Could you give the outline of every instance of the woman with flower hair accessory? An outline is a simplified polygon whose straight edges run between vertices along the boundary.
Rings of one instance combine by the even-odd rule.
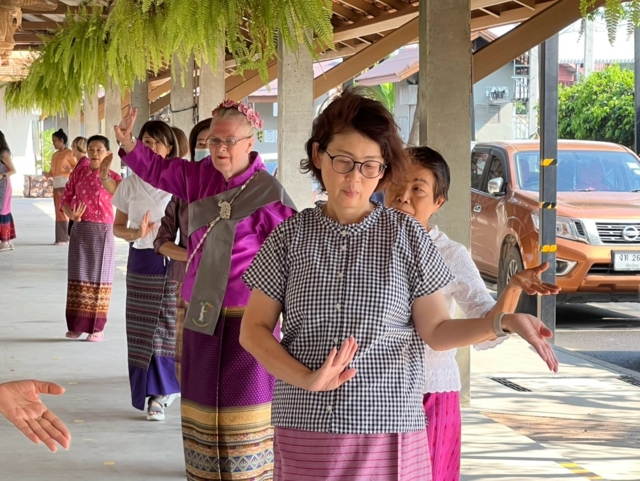
[[[273,466],[271,403],[275,379],[239,344],[240,324],[250,293],[241,278],[264,241],[281,222],[295,213],[295,207],[280,184],[267,171],[259,155],[253,151],[255,129],[260,129],[263,123],[258,114],[246,104],[226,100],[214,110],[206,143],[211,155],[196,163],[180,159],[163,160],[131,135],[137,114],[136,108],[115,127],[116,137],[122,147],[120,154],[127,165],[144,181],[189,203],[188,261],[182,294],[188,304],[184,327],[181,376],[183,437],[187,477],[191,481],[214,480],[272,480]],[[279,328],[273,334],[279,339]]]

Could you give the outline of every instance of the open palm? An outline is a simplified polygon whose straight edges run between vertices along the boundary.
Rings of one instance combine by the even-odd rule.
[[[538,294],[543,295],[553,295],[557,294],[562,290],[559,286],[542,281],[540,276],[549,268],[549,264],[546,262],[536,267],[528,269],[526,269],[512,276],[509,282],[514,285],[520,288],[528,295],[534,295]]]
[[[4,416],[35,444],[42,442],[54,453],[57,449],[56,442],[66,449],[69,447],[71,436],[67,428],[42,402],[39,397],[40,394],[46,394],[59,395],[64,393],[64,388],[53,383],[31,380],[22,380],[0,384],[0,413]]]
[[[332,349],[322,367],[310,374],[305,388],[310,391],[333,391],[356,375],[356,368],[346,368],[351,363],[358,347],[353,335],[344,341],[339,351],[335,348]]]

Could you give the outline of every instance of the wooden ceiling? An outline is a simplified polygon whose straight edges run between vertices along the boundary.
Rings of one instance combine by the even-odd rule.
[[[336,50],[327,52],[322,58],[346,57],[355,53],[383,38],[418,15],[418,1],[406,0],[333,0],[333,13],[334,39]],[[523,21],[552,3],[556,0],[518,0],[514,1],[496,0],[471,0],[472,30],[479,30]],[[57,0],[58,4],[56,10],[40,11],[32,7],[22,7],[22,28],[15,34],[16,50],[36,49],[43,43],[38,35],[47,35],[60,24],[64,22],[66,12],[76,10],[80,0]],[[229,73],[233,73],[234,63],[232,58],[227,58],[227,66]]]
[[[333,0],[334,49],[319,53],[320,60],[326,60],[340,57],[346,61],[316,80],[314,88],[318,96],[370,66],[404,45],[416,41],[418,37],[418,11],[419,1],[409,0]],[[562,0],[470,0],[471,10],[471,31],[475,32],[489,28],[523,22]],[[37,50],[42,43],[40,35],[50,35],[52,30],[65,21],[65,13],[77,11],[80,0],[58,0],[56,10],[39,11],[35,8],[22,7],[22,28],[15,33],[14,39],[16,43],[14,55],[4,61],[4,66],[0,66],[0,77],[7,76],[14,58],[23,50]],[[257,72],[246,72],[241,76],[236,74],[234,59],[227,55],[225,66],[227,98],[243,99],[264,85]],[[154,109],[161,108],[170,102],[171,78],[166,70],[150,81],[150,101]],[[269,65],[269,81],[277,77],[277,60],[272,58]],[[105,1],[95,2],[105,5]]]

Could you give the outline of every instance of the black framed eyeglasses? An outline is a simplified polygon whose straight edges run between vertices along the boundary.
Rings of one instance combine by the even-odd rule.
[[[353,171],[357,164],[359,170],[363,177],[372,179],[380,176],[388,166],[378,161],[372,161],[358,162],[348,156],[342,155],[337,155],[333,156],[326,151],[324,151],[331,160],[333,169],[336,173],[343,174],[347,174]]]
[[[253,136],[246,136],[246,137],[235,139],[236,138],[225,139],[221,139],[214,137],[207,138],[205,142],[207,146],[212,147],[218,147],[224,144],[227,147],[232,147],[236,145],[241,141],[251,138]]]

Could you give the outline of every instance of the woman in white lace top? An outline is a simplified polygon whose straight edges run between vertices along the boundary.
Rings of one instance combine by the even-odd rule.
[[[390,185],[385,191],[385,201],[387,205],[414,216],[429,232],[445,263],[455,278],[442,291],[449,314],[453,317],[458,306],[466,318],[490,317],[503,312],[514,312],[521,293],[546,295],[559,293],[559,287],[541,282],[539,275],[548,268],[548,264],[525,270],[513,276],[497,302],[490,296],[482,279],[466,248],[450,239],[436,227],[429,224],[430,217],[447,201],[450,182],[449,167],[441,155],[428,147],[410,148],[413,161],[403,183]],[[426,345],[426,378],[424,406],[428,422],[428,434],[433,476],[433,481],[458,481],[460,476],[461,425],[459,394],[461,387],[459,370],[455,360],[456,350],[435,351]],[[501,344],[507,337],[503,337],[474,346],[479,350],[491,348]]]

